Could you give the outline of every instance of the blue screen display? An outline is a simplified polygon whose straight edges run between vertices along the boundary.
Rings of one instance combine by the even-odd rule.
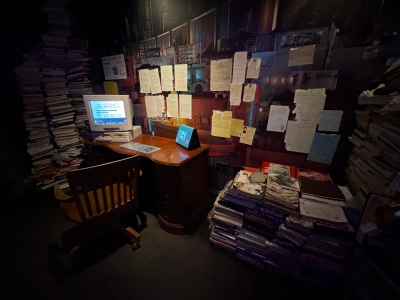
[[[176,143],[177,143],[185,147],[188,147],[192,135],[193,129],[193,128],[186,126],[181,124],[178,129],[178,131],[176,137]]]
[[[114,125],[127,124],[127,120],[125,112],[124,103],[123,101],[113,101],[95,100],[91,100],[90,105],[93,117],[93,123],[96,125]]]

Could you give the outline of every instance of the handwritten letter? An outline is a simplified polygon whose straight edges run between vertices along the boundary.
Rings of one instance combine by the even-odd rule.
[[[192,95],[186,95],[182,94],[180,95],[179,96],[179,114],[180,118],[186,118],[191,119],[192,117]]]
[[[261,62],[261,58],[251,58],[248,65],[247,73],[246,78],[251,79],[258,79],[260,70]]]
[[[161,92],[161,90],[160,81],[158,68],[157,68],[149,71],[150,80],[151,88],[151,93],[154,94],[160,94]]]
[[[176,94],[169,94],[167,98],[167,116],[170,117],[178,118],[179,117],[178,104],[178,95]]]
[[[255,98],[256,88],[257,85],[255,84],[248,84],[244,86],[243,102],[253,102]]]
[[[172,91],[173,89],[172,83],[173,79],[172,69],[172,65],[166,65],[160,67],[161,71],[161,79],[162,91]]]
[[[147,69],[141,69],[143,70],[139,70],[140,92],[143,93],[151,93],[151,88],[150,81],[149,70]]]
[[[287,106],[279,106],[273,105],[270,107],[270,111],[268,120],[267,131],[282,132],[286,130],[290,108]]]
[[[213,113],[212,120],[211,135],[214,136],[229,138],[230,137],[230,133],[232,117],[232,111],[222,111],[214,110]]]
[[[308,153],[310,149],[314,135],[316,123],[312,120],[310,121],[304,120],[300,122],[298,121],[294,121],[288,120],[287,128],[284,141],[286,145],[286,150],[289,151],[304,153]]]
[[[289,57],[288,66],[295,66],[302,65],[313,64],[314,55],[315,49],[315,45],[310,45],[308,46],[302,46],[295,48],[291,48],[289,52]]]
[[[232,63],[232,59],[223,59],[219,60],[211,60],[210,67],[211,68],[210,73],[211,80],[210,85],[210,90],[213,91],[229,91],[230,89],[231,81]]]
[[[246,68],[247,62],[247,51],[243,51],[241,52],[236,52],[234,55],[233,73],[232,78],[232,84],[243,84],[245,79]]]
[[[164,109],[165,109],[165,105],[164,96],[162,95],[158,95],[156,96],[155,96],[157,111],[157,116],[159,117],[163,117]]]
[[[187,91],[187,64],[176,64],[175,67],[175,90],[178,91]]]
[[[231,128],[230,135],[233,136],[240,137],[240,135],[243,131],[243,128],[244,120],[240,119],[232,119],[231,124]]]
[[[234,106],[239,106],[241,102],[242,90],[242,84],[231,84],[230,95],[230,104]]]
[[[344,111],[338,110],[324,110],[322,113],[319,124],[318,131],[326,131],[337,132],[339,128],[343,112]]]
[[[157,110],[156,101],[154,96],[146,96],[145,99],[145,103],[146,107],[147,117],[157,117]]]

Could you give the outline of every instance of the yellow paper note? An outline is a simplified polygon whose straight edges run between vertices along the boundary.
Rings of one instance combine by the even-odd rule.
[[[118,87],[117,82],[113,81],[105,81],[103,82],[105,94],[108,95],[118,95]]]
[[[240,137],[240,135],[243,131],[243,128],[244,120],[238,119],[232,119],[231,124],[231,128],[230,135],[233,136]]]
[[[212,120],[211,135],[214,136],[229,138],[230,137],[230,133],[232,117],[232,111],[222,111],[214,110],[213,113]]]

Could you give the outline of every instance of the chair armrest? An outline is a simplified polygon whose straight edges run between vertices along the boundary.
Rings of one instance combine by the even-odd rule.
[[[57,200],[64,202],[72,202],[68,200],[72,200],[72,196],[69,196],[64,193],[61,189],[59,184],[56,181],[53,185],[54,189],[54,195]]]

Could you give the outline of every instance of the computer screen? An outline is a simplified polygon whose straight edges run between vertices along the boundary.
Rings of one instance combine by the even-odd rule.
[[[92,113],[93,119],[93,125],[118,125],[127,124],[127,119],[124,106],[124,101],[120,101],[118,100],[114,101],[96,100],[90,100],[89,102]]]

